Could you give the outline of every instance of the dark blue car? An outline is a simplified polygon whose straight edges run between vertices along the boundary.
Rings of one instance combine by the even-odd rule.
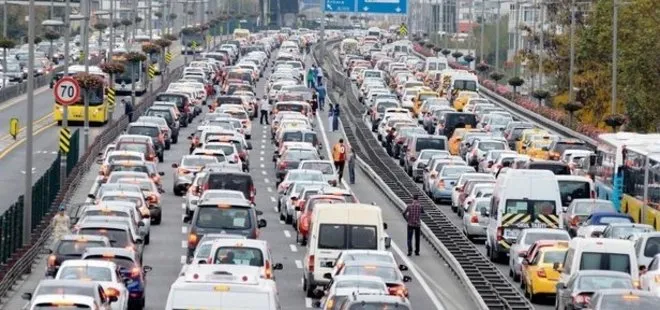
[[[634,223],[633,219],[630,215],[616,212],[595,212],[590,215],[583,224],[583,228],[588,226],[592,226],[591,233],[587,236],[583,236],[579,231],[583,229],[578,230],[578,236],[587,237],[596,237],[600,235],[605,229],[609,225],[615,223]]]
[[[101,260],[112,261],[118,265],[124,282],[129,293],[129,310],[136,309],[140,310],[145,308],[146,282],[146,274],[153,269],[149,266],[140,266],[138,257],[133,250],[122,248],[112,248],[107,247],[103,248],[90,248],[83,254],[82,259]]]

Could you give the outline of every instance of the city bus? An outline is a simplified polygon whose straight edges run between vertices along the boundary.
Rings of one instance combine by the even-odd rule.
[[[147,88],[145,64],[142,62],[135,63],[126,61],[125,57],[126,53],[126,49],[122,49],[113,51],[112,60],[124,63],[125,69],[123,73],[114,76],[114,86],[117,95],[130,95],[134,84],[136,95],[140,96],[146,92]]]
[[[629,214],[638,223],[653,225],[656,230],[660,230],[660,139],[656,137],[655,139],[647,139],[645,144],[640,144],[633,146],[626,146],[623,150],[622,155],[623,165],[617,177],[622,178],[620,208],[621,212]],[[647,136],[658,136],[658,134],[650,134]],[[644,211],[644,204],[645,200],[647,208]],[[616,190],[619,187],[613,186]]]
[[[105,93],[110,81],[109,76],[105,73],[97,66],[89,66],[88,72],[91,74],[102,77],[104,80],[104,85],[95,90],[90,93],[88,104],[88,118],[90,123],[104,124],[108,121],[110,113],[110,108],[105,99]],[[67,119],[70,122],[83,122],[84,120],[85,111],[83,97],[81,96],[79,100],[74,104],[68,106]],[[63,106],[56,102],[54,103],[54,120],[57,121],[58,125],[61,125],[63,118]],[[85,72],[84,66],[80,65],[74,65],[69,67],[68,72],[68,76],[75,76],[76,74]]]
[[[181,37],[182,53],[187,54],[197,54],[205,51],[206,41],[204,35],[200,32],[184,34],[182,31]],[[194,41],[196,46],[194,49],[192,46]]]
[[[249,40],[250,36],[250,31],[247,29],[235,29],[233,33],[233,38],[236,40],[246,41]]]

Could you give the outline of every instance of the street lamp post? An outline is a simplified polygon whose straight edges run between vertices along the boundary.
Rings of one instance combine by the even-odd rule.
[[[575,9],[576,7],[575,0],[571,0],[570,15],[571,13],[570,26],[570,53],[569,76],[569,103],[574,102],[574,78],[573,80],[575,53],[575,37],[574,39],[575,33]]]
[[[70,0],[66,0],[66,9],[64,15],[64,21],[54,20],[47,20],[42,22],[42,26],[47,27],[56,27],[63,28],[64,32],[65,49],[64,62],[64,76],[68,76],[69,59],[68,50],[68,39],[70,27],[70,23],[68,22],[70,18],[69,14],[69,10]],[[66,180],[67,172],[67,153],[63,151],[60,155],[60,184],[64,184]],[[68,128],[68,108],[66,105],[62,105],[63,110],[62,113],[62,128]]]
[[[89,1],[82,0],[81,3],[81,9],[83,17],[83,27],[82,31],[84,64],[85,73],[88,74],[89,72],[89,22],[91,13],[90,11],[91,7]],[[84,126],[83,130],[84,138],[84,150],[86,151],[89,146],[89,95],[87,94],[87,90],[83,91],[84,109]]]
[[[495,65],[496,71],[499,71],[500,57],[500,20],[501,14],[500,16],[501,8],[501,3],[499,0],[497,3],[496,26],[496,38]]]
[[[26,144],[25,179],[24,190],[25,188],[23,211],[23,245],[27,245],[30,241],[31,237],[32,223],[32,172],[33,150],[33,135],[34,101],[34,70],[28,70],[27,91],[27,113]],[[28,27],[28,65],[34,64],[35,52],[35,24],[36,19],[35,8],[35,0],[29,0],[28,13],[29,18]]]
[[[484,62],[484,41],[485,21],[485,9],[486,1],[482,0],[481,9],[481,15],[480,36],[480,62]]]
[[[612,0],[613,4],[612,35],[613,35],[612,42],[612,84],[611,89],[611,114],[616,114],[617,88],[618,62],[618,50],[617,46],[618,42],[618,11],[620,5],[626,5],[632,2],[620,2],[620,0]]]
[[[538,84],[539,88],[543,88],[543,55],[545,50],[544,37],[544,25],[545,21],[544,4],[540,2],[539,6],[540,22],[539,47],[539,51],[538,55],[539,59],[538,68]]]

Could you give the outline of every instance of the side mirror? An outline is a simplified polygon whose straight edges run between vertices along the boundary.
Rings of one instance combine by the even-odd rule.
[[[248,149],[246,150],[251,150],[253,149],[252,144],[252,143],[248,141],[247,144],[246,148]]]
[[[489,217],[489,213],[488,210],[484,209],[481,209],[480,211],[480,215],[484,217]]]
[[[554,264],[553,262],[553,270],[557,271],[561,271],[561,264],[559,262],[555,262]]]
[[[164,176],[164,172],[158,172],[159,177],[160,176]]]
[[[257,216],[259,216],[263,215],[263,211],[259,210],[257,210],[255,211]]]
[[[170,166],[173,168],[178,168],[178,164],[176,163],[174,163]]]
[[[400,264],[399,267],[398,267],[400,271],[406,271],[410,269],[406,266],[407,265],[402,264]]]
[[[259,219],[258,224],[258,228],[265,228],[267,225],[267,223],[265,219]]]
[[[405,275],[403,277],[403,282],[405,283],[413,281],[411,280],[413,279],[409,276]]]
[[[384,240],[384,244],[386,249],[390,249],[391,247],[391,237],[385,237]]]
[[[273,270],[282,270],[283,268],[283,264],[281,263],[275,263],[273,266]]]
[[[96,199],[96,196],[95,195],[90,193],[90,194],[87,195],[87,198],[94,199]]]
[[[150,272],[152,271],[152,267],[150,266],[143,266],[143,271],[145,274]]]
[[[331,280],[332,278],[332,277],[331,273],[325,273],[323,276],[324,279],[328,279]]]
[[[591,237],[594,238],[598,238],[602,237],[603,233],[599,231],[594,231],[596,232],[592,232]]]
[[[25,300],[30,301],[32,298],[32,293],[26,293],[28,292],[24,293],[23,292],[22,296],[21,296],[23,300]]]

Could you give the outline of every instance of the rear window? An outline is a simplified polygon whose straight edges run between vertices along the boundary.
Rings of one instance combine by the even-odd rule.
[[[309,160],[318,159],[317,153],[314,151],[291,151],[285,153],[284,158],[287,161],[296,161]]]
[[[580,262],[579,270],[603,270],[623,272],[630,274],[631,270],[630,258],[628,254],[611,253],[589,252],[583,252]]]
[[[252,178],[248,175],[225,174],[223,173],[213,173],[208,176],[208,182],[207,180],[208,189],[216,189],[235,190],[240,191],[244,193],[247,198],[250,194],[250,189],[253,184]]]
[[[217,159],[213,157],[209,156],[207,156],[202,157],[184,157],[183,161],[182,166],[186,167],[205,166],[206,164],[210,164],[217,163]]]
[[[543,256],[543,263],[546,264],[562,263],[564,260],[564,256],[565,258],[566,251],[546,251]]]
[[[31,309],[38,310],[59,310],[80,309],[91,309],[88,305],[77,303],[72,304],[68,304],[52,303],[49,302],[45,303],[41,303],[37,304],[34,308]]]
[[[108,158],[108,162],[112,163],[112,162],[116,161],[129,160],[139,160],[143,159],[139,157],[134,155],[118,154],[114,155],[110,155]]]
[[[529,163],[529,169],[547,170],[551,171],[556,175],[572,175],[568,166],[563,164],[543,163]]]
[[[160,133],[160,131],[158,127],[148,126],[130,126],[127,132],[129,134],[138,135],[142,135],[152,137],[158,137]]]
[[[506,148],[505,144],[501,142],[493,141],[482,141],[478,143],[478,148],[483,151],[487,152],[493,150],[505,150]]]
[[[278,104],[276,108],[277,108],[278,111],[286,111],[303,112],[304,108],[303,105],[297,104]]]
[[[589,182],[575,181],[558,181],[562,204],[568,205],[571,201],[575,199],[590,198],[591,194],[591,187]]]
[[[214,206],[201,206],[197,209],[198,214],[195,226],[203,229],[207,228],[216,229],[228,229],[239,230],[250,229],[252,226],[250,214],[250,208],[233,206],[224,207]]]
[[[318,248],[323,249],[334,249],[338,250],[349,249],[366,249],[377,250],[377,245],[376,226],[362,225],[325,224],[321,224],[319,229]]]
[[[143,143],[122,143],[118,145],[116,149],[118,150],[129,151],[134,151],[139,152],[145,154],[147,153],[148,149],[147,145]]]
[[[366,265],[362,266],[346,266],[342,274],[344,275],[367,276],[375,276],[381,278],[385,282],[397,282],[400,280],[398,270],[392,267],[378,266],[371,266]]]
[[[389,108],[397,108],[398,106],[399,105],[395,102],[387,101],[385,102],[379,103],[377,107],[377,112],[379,113],[383,113]]]
[[[614,223],[632,223],[631,219],[627,217],[611,216],[605,216],[599,218],[598,223],[602,225],[606,225]]]
[[[565,241],[569,240],[569,236],[567,234],[559,233],[527,233],[524,242],[524,244],[533,244],[537,241],[542,240],[558,240]]]
[[[436,138],[418,138],[417,140],[416,147],[416,151],[418,152],[422,150],[427,149],[443,150],[447,149],[445,144],[444,139]]]
[[[450,113],[446,115],[445,123],[445,127],[465,128],[467,124],[475,128],[477,121],[476,123],[476,118],[474,114],[468,113]]]
[[[651,309],[657,307],[660,302],[660,297],[654,296],[636,296],[632,297],[628,295],[624,296],[621,294],[616,294],[612,295],[603,296],[602,300],[600,310],[618,310],[622,309],[631,310],[640,310]]]
[[[510,140],[519,140],[521,137],[524,130],[528,129],[530,128],[515,128],[513,130],[508,138]]]
[[[121,248],[125,248],[130,245],[129,240],[128,232],[126,230],[114,229],[92,228],[83,228],[79,230],[79,234],[86,235],[106,236],[110,240],[112,247]]]
[[[135,172],[143,172],[148,174],[149,173],[148,169],[144,166],[124,165],[116,165],[114,164],[110,166],[109,171],[112,172],[122,171]]]
[[[305,163],[298,168],[301,169],[305,169],[321,171],[324,174],[330,174],[334,173],[332,164],[325,162],[307,162],[309,163]]]
[[[242,105],[243,103],[241,98],[237,97],[220,97],[216,100],[220,106],[224,104],[231,104]],[[230,86],[229,88],[229,92],[238,91],[238,86]]]
[[[216,250],[214,260],[214,264],[225,264],[240,265],[255,266],[259,267],[264,266],[264,261],[263,254],[261,250],[257,248],[243,247],[221,247]]]
[[[228,156],[233,154],[234,152],[234,147],[231,145],[206,145],[205,148],[211,150],[221,150],[225,153],[224,154]]]
[[[84,280],[99,281],[108,282],[112,281],[112,270],[108,268],[104,267],[89,266],[81,267],[76,266],[76,267],[70,266],[72,267],[65,267],[60,270],[59,273],[58,279],[69,280]]]
[[[55,252],[59,255],[66,256],[75,256],[73,255],[80,256],[87,248],[100,247],[104,247],[106,243],[99,241],[82,241],[66,240],[62,240],[58,246]]]
[[[608,202],[581,202],[576,204],[573,213],[577,215],[588,215],[594,212],[616,212],[612,204]]]
[[[171,123],[174,121],[173,120],[172,116],[169,111],[163,110],[157,110],[151,109],[147,111],[145,115],[148,116],[155,116],[163,118],[169,123]]]
[[[162,95],[158,95],[155,101],[159,101],[172,102],[176,104],[178,108],[183,108],[184,104],[185,104],[185,100],[183,96],[174,95],[160,94]]]
[[[557,142],[554,147],[553,151],[562,155],[565,150],[569,149],[574,150],[572,149],[581,150],[587,150],[591,151],[591,149],[583,143],[577,142],[570,142],[572,143],[564,142]]]
[[[407,305],[389,303],[379,302],[359,302],[361,303],[356,303],[350,306],[349,310],[378,310],[387,309],[406,310],[410,309]]]
[[[108,261],[113,262],[121,269],[124,270],[128,270],[132,269],[135,265],[135,264],[130,258],[119,256],[110,256],[106,257],[102,255],[92,255],[90,256],[86,256],[85,259],[98,260]]]

